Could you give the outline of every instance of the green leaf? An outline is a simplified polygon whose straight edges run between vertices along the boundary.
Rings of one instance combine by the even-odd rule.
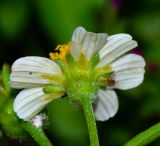
[[[160,137],[160,123],[159,123],[157,124],[156,124],[144,131],[137,135],[127,143],[123,146],[144,146],[150,143]]]

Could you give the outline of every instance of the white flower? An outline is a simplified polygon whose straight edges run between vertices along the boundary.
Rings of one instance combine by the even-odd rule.
[[[31,124],[32,122],[34,126],[38,128],[41,128],[43,125],[43,121],[47,119],[47,116],[44,114],[40,114],[38,115],[37,115],[31,119]]]
[[[75,79],[78,83],[76,83],[77,86],[82,83],[78,80],[83,80],[88,88],[92,88],[92,80],[99,87],[95,89],[97,97],[97,104],[95,110],[95,118],[98,120],[103,121],[107,120],[115,115],[118,109],[118,101],[116,93],[113,89],[120,89],[124,90],[133,88],[137,86],[142,83],[144,76],[144,72],[145,63],[144,59],[140,56],[135,54],[124,54],[137,46],[137,42],[133,40],[131,36],[127,34],[118,34],[109,36],[104,33],[95,34],[97,33],[87,32],[83,27],[79,27],[74,31],[70,45],[65,45],[59,46],[60,54],[56,53],[51,53],[50,56],[52,60],[46,58],[40,57],[26,57],[16,60],[12,67],[12,71],[10,79],[11,85],[14,88],[26,88],[17,95],[14,104],[14,110],[21,119],[28,120],[35,116],[38,113],[50,102],[54,99],[62,97],[65,94],[69,94],[70,97],[74,96],[74,93],[70,94],[70,85],[66,84],[73,84],[72,81],[67,83],[68,79],[65,75],[54,59],[61,59],[67,66],[73,80]],[[51,85],[54,87],[58,87],[64,89],[56,92],[46,94],[43,90],[47,85]],[[94,68],[89,72],[90,68],[88,67],[90,63],[97,54],[99,54],[100,59]],[[70,53],[74,59],[76,63],[75,70],[67,61],[66,57],[66,53]],[[81,86],[77,89],[81,91]],[[73,88],[73,92],[77,92]],[[105,85],[107,89],[104,89]]]

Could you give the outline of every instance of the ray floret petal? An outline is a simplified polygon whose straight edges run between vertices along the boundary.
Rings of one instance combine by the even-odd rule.
[[[55,75],[62,76],[63,76],[62,72],[59,66],[53,61],[47,58],[34,56],[31,56],[27,57],[23,57],[19,59],[14,62],[11,69],[12,71],[10,77],[10,85],[14,88],[21,88],[19,89],[25,88],[40,87],[44,85],[51,84],[60,84],[53,78],[57,76]]]
[[[11,87],[19,89],[24,88],[16,97],[15,101],[14,102],[14,111],[17,113],[18,117],[26,121],[30,120],[32,118],[40,112],[48,103],[54,99],[59,98],[65,94],[62,92],[57,92],[49,94],[45,94],[43,91],[43,88],[48,85],[57,86],[55,87],[60,86],[58,87],[63,88],[63,84],[64,77],[62,72],[59,66],[53,61],[47,58],[41,57],[36,57],[30,56],[32,57],[24,57],[17,60],[16,60],[12,66],[11,70],[12,70],[10,77],[10,83]]]
[[[43,91],[43,87],[36,87],[38,88],[25,89],[20,92],[17,96],[14,103],[14,110],[20,118],[26,121],[30,120],[33,117],[43,109],[46,105],[47,104],[54,99],[59,98],[64,95],[62,94],[64,93],[59,93],[45,94]]]

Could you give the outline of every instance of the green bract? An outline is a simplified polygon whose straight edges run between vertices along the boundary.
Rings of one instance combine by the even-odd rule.
[[[66,77],[66,90],[67,94],[71,100],[81,102],[81,98],[85,98],[83,97],[89,98],[92,102],[96,99],[98,90],[98,85],[95,79],[96,74],[95,67],[97,64],[99,60],[99,55],[95,55],[91,61],[88,61],[83,54],[81,55],[80,59],[76,62],[73,57],[69,54],[68,54],[66,58],[67,58],[65,62],[64,62],[60,60],[55,60],[56,63],[60,66]]]

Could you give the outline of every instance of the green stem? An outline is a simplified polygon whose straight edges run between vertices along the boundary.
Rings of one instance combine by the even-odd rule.
[[[91,146],[99,146],[99,143],[97,131],[95,119],[92,106],[91,101],[90,102],[89,98],[85,97],[87,98],[83,98],[81,101],[84,112],[85,115],[88,128],[90,140]]]
[[[137,135],[124,145],[125,146],[144,146],[150,143],[159,137],[160,137],[160,123],[159,123],[157,124],[156,124],[144,131]]]
[[[2,78],[4,86],[4,87],[6,90],[9,96],[11,90],[9,82],[10,73],[10,69],[9,65],[5,64],[4,63],[2,70]]]
[[[45,134],[41,128],[38,128],[36,127],[32,124],[28,122],[22,122],[21,125],[33,138],[40,146],[53,146]]]

